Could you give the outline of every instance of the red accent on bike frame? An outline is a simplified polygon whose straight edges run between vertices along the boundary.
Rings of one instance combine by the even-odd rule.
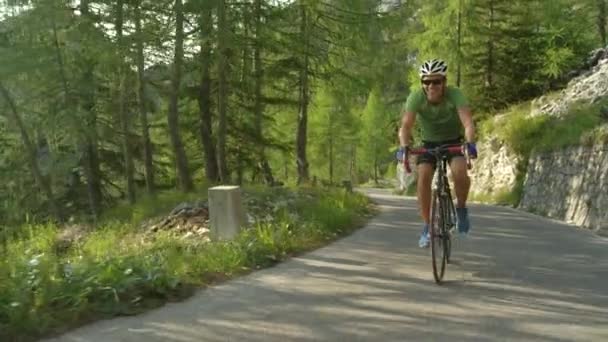
[[[421,148],[414,148],[416,149],[411,149],[410,152],[411,153],[415,155],[423,154],[428,153],[428,152],[433,149]],[[444,149],[451,153],[461,153],[462,151],[462,146],[460,145],[456,146],[451,146]]]

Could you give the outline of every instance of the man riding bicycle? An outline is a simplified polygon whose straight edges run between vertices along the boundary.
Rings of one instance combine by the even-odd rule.
[[[463,128],[466,149],[471,158],[477,158],[477,151],[475,143],[475,129],[470,108],[467,100],[458,88],[447,85],[447,65],[443,60],[432,59],[423,63],[419,72],[422,88],[414,91],[409,95],[405,105],[404,112],[399,133],[400,146],[398,154],[398,159],[404,162],[408,162],[409,146],[412,137],[411,132],[417,117],[421,125],[423,147],[428,148],[434,148],[442,145],[463,143]],[[431,194],[431,185],[437,161],[433,155],[429,154],[418,155],[416,164],[418,173],[417,188],[417,194],[420,211],[424,224],[419,243],[420,248],[429,246],[429,233]],[[467,163],[462,153],[451,153],[448,159],[455,186],[456,199],[457,225],[459,232],[466,235],[470,228],[470,223],[466,204],[470,187],[470,180],[467,170]]]

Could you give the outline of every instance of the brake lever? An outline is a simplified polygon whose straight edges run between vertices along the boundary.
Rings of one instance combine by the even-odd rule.
[[[467,147],[466,149],[466,144],[462,146],[462,150],[465,157],[466,162],[468,171],[469,170],[472,169],[472,165],[470,156]]]

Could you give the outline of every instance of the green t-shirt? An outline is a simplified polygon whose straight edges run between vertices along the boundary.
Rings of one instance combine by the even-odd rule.
[[[463,135],[463,127],[459,118],[458,109],[469,105],[465,96],[458,88],[454,87],[448,86],[444,98],[441,103],[435,105],[428,102],[425,94],[422,89],[417,90],[411,93],[408,98],[405,105],[405,110],[417,113],[417,121],[420,121],[422,132],[422,140],[430,142],[435,142],[456,139]]]

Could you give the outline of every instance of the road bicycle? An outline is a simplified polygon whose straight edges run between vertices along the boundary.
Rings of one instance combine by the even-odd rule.
[[[467,152],[465,145],[459,144],[457,145],[444,145],[433,148],[426,148],[422,147],[409,149],[409,153],[413,155],[430,154],[436,158],[437,164],[434,177],[435,181],[432,191],[431,209],[430,216],[431,221],[429,227],[432,262],[433,274],[436,283],[440,284],[444,276],[446,265],[450,263],[451,250],[452,246],[452,235],[456,222],[456,213],[451,191],[447,175],[448,160],[450,154],[462,153],[466,159],[468,169],[471,168],[470,158]],[[406,172],[411,172],[407,159],[405,162]]]

